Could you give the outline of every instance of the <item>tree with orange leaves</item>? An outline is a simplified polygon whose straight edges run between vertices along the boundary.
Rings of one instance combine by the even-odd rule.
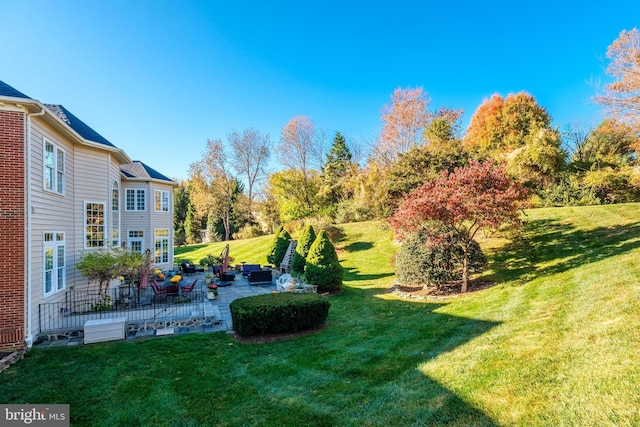
[[[623,30],[618,37],[608,48],[606,56],[610,61],[606,73],[613,77],[614,81],[604,86],[604,94],[595,97],[595,101],[605,106],[614,117],[624,121],[629,121],[640,127],[640,33],[636,27],[629,31]]]
[[[550,129],[551,118],[546,110],[538,104],[533,96],[524,92],[510,94],[505,98],[497,94],[493,95],[489,100],[485,100],[478,108],[472,117],[464,139],[465,146],[470,150],[485,155],[499,157],[524,145],[528,136],[537,132],[542,129]]]

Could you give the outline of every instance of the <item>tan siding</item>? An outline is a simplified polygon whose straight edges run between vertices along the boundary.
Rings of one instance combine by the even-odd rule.
[[[39,120],[33,120],[31,130],[31,173],[32,177],[31,186],[32,206],[31,213],[31,234],[32,238],[31,253],[31,279],[32,303],[32,324],[37,334],[38,322],[38,312],[37,308],[40,303],[60,301],[64,300],[64,290],[44,298],[44,249],[43,232],[64,232],[66,240],[65,244],[66,256],[66,282],[67,290],[75,281],[74,257],[77,251],[72,238],[75,230],[74,209],[74,146]],[[65,152],[65,191],[63,195],[44,190],[44,137]]]

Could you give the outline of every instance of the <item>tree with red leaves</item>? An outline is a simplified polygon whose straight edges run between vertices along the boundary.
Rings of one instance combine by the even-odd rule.
[[[525,189],[508,177],[503,168],[492,162],[481,162],[472,161],[467,167],[457,168],[452,172],[443,171],[441,176],[422,185],[407,196],[389,221],[400,240],[406,235],[422,228],[433,229],[434,224],[445,230],[447,235],[455,237],[463,253],[462,268],[462,293],[466,292],[469,278],[468,257],[472,241],[479,231],[493,232],[504,226],[515,228],[520,226],[519,202],[527,195]],[[445,236],[434,235],[431,239],[440,239]]]

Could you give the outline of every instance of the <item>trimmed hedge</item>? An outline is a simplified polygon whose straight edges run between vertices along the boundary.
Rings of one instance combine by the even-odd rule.
[[[314,328],[324,323],[327,318],[330,304],[327,298],[321,295],[309,293],[275,293],[235,299],[230,305],[234,332],[242,336],[248,336],[271,333],[298,331]]]

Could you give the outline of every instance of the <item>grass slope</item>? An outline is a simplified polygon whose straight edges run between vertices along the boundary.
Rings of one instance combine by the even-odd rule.
[[[489,252],[490,268],[484,278],[498,281],[498,285],[481,292],[439,301],[421,302],[400,299],[386,292],[394,277],[390,263],[394,250],[388,234],[374,222],[345,225],[346,238],[338,244],[341,262],[346,269],[344,292],[332,297],[328,325],[322,332],[284,342],[260,344],[239,344],[226,334],[190,335],[46,350],[32,350],[24,360],[0,374],[0,394],[4,403],[71,403],[72,425],[159,425],[184,426],[207,425],[349,426],[424,425],[640,425],[640,371],[639,364],[640,312],[638,274],[640,267],[639,204],[609,206],[528,210],[521,240],[512,243],[495,240],[483,242]],[[230,244],[235,261],[265,262],[270,236]],[[197,261],[209,250],[218,255],[224,244],[176,249],[177,254]]]

